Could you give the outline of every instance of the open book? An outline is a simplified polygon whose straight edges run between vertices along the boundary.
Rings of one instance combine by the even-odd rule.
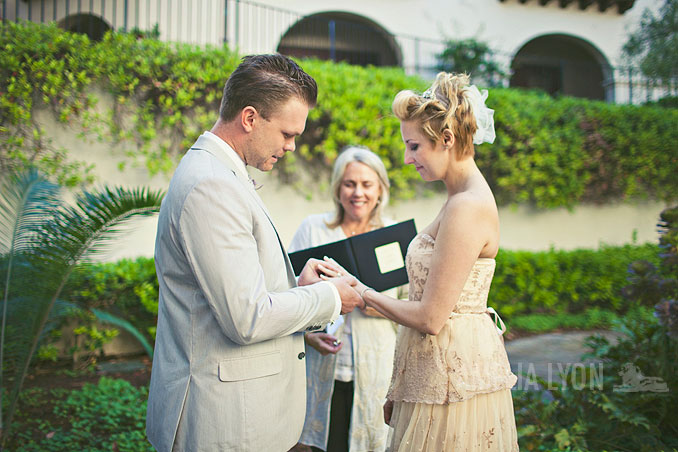
[[[312,258],[321,259],[325,256],[331,257],[365,284],[379,291],[406,284],[408,280],[405,264],[405,257],[409,243],[416,234],[416,228],[413,219],[393,225],[350,237],[346,239],[288,254],[296,275],[300,273],[308,259]]]

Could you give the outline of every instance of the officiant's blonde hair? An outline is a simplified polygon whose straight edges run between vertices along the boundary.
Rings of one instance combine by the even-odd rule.
[[[373,170],[377,174],[380,187],[380,194],[375,207],[370,214],[370,225],[377,228],[384,226],[382,216],[384,206],[388,203],[390,184],[386,169],[380,157],[368,149],[357,146],[349,146],[344,148],[335,161],[331,179],[331,187],[333,202],[335,206],[335,214],[334,219],[330,222],[326,223],[329,228],[333,229],[341,225],[344,219],[345,211],[340,201],[340,191],[341,185],[347,166],[353,162],[358,162],[364,164]]]
[[[472,105],[466,89],[469,85],[469,76],[465,74],[455,74],[440,72],[431,87],[422,94],[418,94],[410,90],[405,90],[398,93],[392,104],[392,111],[397,118],[402,121],[414,121],[420,124],[422,132],[435,144],[441,139],[444,130],[451,130],[456,142],[456,158],[474,155],[473,137],[477,129],[477,123],[472,109]]]

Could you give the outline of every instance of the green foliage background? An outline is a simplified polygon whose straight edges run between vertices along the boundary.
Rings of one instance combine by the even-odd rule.
[[[171,44],[127,34],[109,34],[100,42],[91,42],[87,37],[64,32],[54,25],[2,23],[0,29],[0,172],[34,163],[70,186],[91,180],[91,167],[69,159],[67,150],[54,148],[35,117],[35,110],[49,105],[62,123],[80,128],[82,135],[112,143],[124,143],[132,161],[146,165],[150,173],[171,171],[179,157],[202,131],[211,127],[216,118],[223,84],[238,62],[238,55],[225,47],[218,48]],[[653,106],[616,105],[573,98],[554,99],[542,93],[493,88],[487,103],[495,112],[497,139],[493,145],[483,144],[477,148],[477,161],[492,186],[500,205],[527,203],[539,208],[572,207],[584,202],[598,203],[650,198],[668,201],[678,198],[678,109]],[[409,198],[426,188],[412,167],[403,165],[399,123],[389,110],[394,94],[403,89],[425,90],[427,82],[417,77],[406,76],[401,69],[364,67],[310,60],[301,65],[317,79],[320,89],[318,106],[311,113],[297,153],[288,156],[277,171],[282,179],[293,184],[299,171],[310,171],[318,181],[329,176],[329,167],[342,147],[351,143],[367,146],[383,157],[392,180],[394,198]],[[97,114],[97,91],[113,94],[115,101],[112,111]]]
[[[17,452],[106,451],[133,452],[154,450],[146,438],[145,431],[145,424],[148,389],[144,387],[136,388],[125,380],[102,377],[96,385],[88,383],[81,389],[70,391],[62,389],[47,390],[40,388],[27,389],[22,395],[21,405],[22,409],[17,416],[17,434],[13,444],[9,445],[11,450]],[[48,420],[44,418],[45,411],[49,412]]]
[[[644,452],[678,450],[678,421],[675,415],[675,408],[678,401],[678,266],[678,206],[664,210],[660,215],[658,257],[653,262],[637,261],[629,266],[628,283],[621,291],[628,302],[639,308],[654,308],[654,316],[626,316],[613,327],[619,339],[611,342],[605,336],[595,336],[587,338],[587,346],[592,350],[580,359],[593,358],[601,363],[597,378],[593,379],[593,368],[584,369],[584,375],[572,368],[561,375],[564,383],[555,385],[538,378],[532,389],[547,388],[549,397],[542,391],[515,391],[515,412],[521,450],[575,450]]]

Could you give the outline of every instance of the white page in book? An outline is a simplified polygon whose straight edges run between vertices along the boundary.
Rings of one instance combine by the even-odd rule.
[[[375,248],[375,253],[380,272],[383,274],[402,268],[405,264],[402,256],[400,246],[398,242],[392,242]]]

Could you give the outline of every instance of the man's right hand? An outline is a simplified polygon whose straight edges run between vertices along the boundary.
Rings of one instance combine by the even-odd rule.
[[[341,276],[341,277],[326,279],[335,285],[340,295],[342,305],[341,310],[341,314],[345,314],[350,312],[357,307],[362,308],[364,304],[362,299],[354,287],[358,282],[356,278],[352,276]]]

